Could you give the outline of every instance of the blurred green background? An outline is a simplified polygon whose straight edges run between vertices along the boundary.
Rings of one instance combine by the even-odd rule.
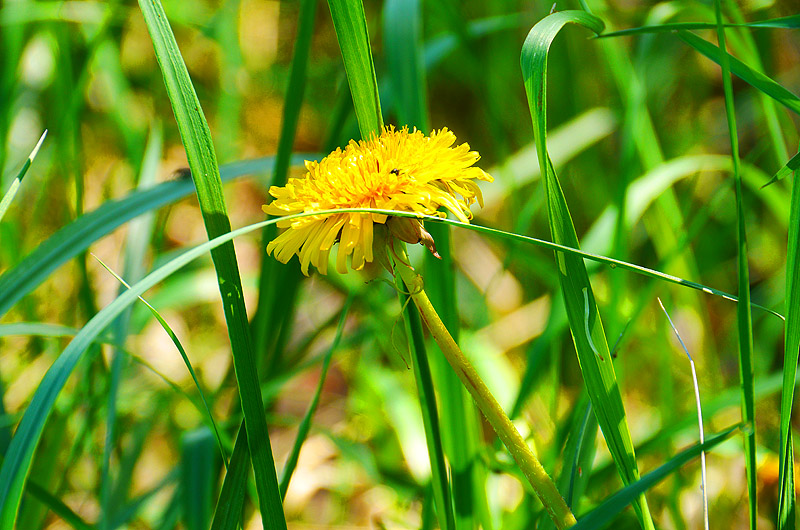
[[[736,215],[720,68],[670,33],[599,39],[571,26],[552,45],[548,83],[549,145],[583,248],[732,292],[736,292]],[[0,169],[4,193],[45,128],[49,134],[0,227],[0,273],[11,271],[49,237],[81,216],[154,183],[142,179],[147,144],[157,157],[156,182],[182,181],[187,162],[142,13],[134,2],[5,0],[0,7]],[[396,291],[359,272],[300,280],[296,303],[284,308],[266,346],[256,353],[279,476],[316,385],[348,291],[354,299],[283,507],[291,528],[435,528],[425,437]],[[121,333],[110,330],[103,340],[124,345],[118,390],[112,390],[114,347],[96,344],[71,377],[50,418],[29,475],[40,493],[27,491],[17,520],[18,529],[77,527],[56,510],[61,503],[86,524],[135,529],[190,527],[182,464],[199,457],[208,488],[200,519],[208,522],[224,470],[198,405],[198,392],[175,346],[144,305],[137,305]],[[559,475],[567,432],[585,408],[582,380],[565,317],[552,252],[462,230],[452,230],[461,345],[554,477]],[[481,183],[487,203],[475,223],[550,240],[550,232],[518,57],[526,33],[554,7],[549,2],[420,2],[430,126],[447,127],[481,154],[480,166],[496,178],[493,184]],[[696,362],[708,434],[740,421],[735,303],[587,262],[610,346],[619,341],[615,366],[642,474],[697,440],[696,412],[688,363],[655,300],[662,298]],[[207,119],[221,165],[273,155],[278,149],[301,2],[256,0],[163,2]],[[70,329],[24,327],[23,322],[78,328],[119,294],[120,284],[93,258],[79,252],[11,307],[0,320],[0,455],[48,367],[69,342]],[[795,153],[797,116],[765,105],[759,92],[734,77],[753,302],[783,312],[790,179],[759,189]],[[181,339],[228,445],[241,419],[225,323],[210,258],[203,258],[174,274],[146,295]],[[293,152],[315,158],[360,136],[328,6],[318,2]],[[777,504],[783,322],[757,308],[753,313],[757,402],[759,528],[773,528]],[[155,210],[151,225],[133,239],[129,223],[91,241],[88,250],[118,272],[153,268],[207,237],[194,193]],[[533,528],[542,510],[486,424],[481,426],[478,463],[485,473],[485,507],[475,503],[475,524],[496,528]],[[729,29],[730,52],[795,93],[800,85],[800,42],[795,29]],[[711,527],[747,528],[747,492],[740,437],[716,447],[707,460]],[[556,10],[590,8],[611,30],[670,22],[714,22],[712,3],[688,2],[588,1],[557,1]],[[694,460],[647,494],[658,528],[699,528],[702,524],[699,463]],[[262,220],[271,175],[265,165],[225,184],[230,221],[235,228]],[[409,19],[385,19],[383,2],[364,1],[386,123],[398,124],[384,25],[410,24]],[[259,300],[259,274],[265,246],[258,230],[235,240],[250,316]],[[599,432],[584,509],[599,503],[621,485]],[[727,19],[751,21],[797,14],[793,2],[723,2]],[[116,391],[116,437],[107,442],[108,396]],[[261,528],[250,487],[243,527]],[[637,527],[632,509],[615,521],[613,528]],[[282,268],[293,278],[299,267],[294,260]],[[303,176],[302,165],[294,164],[289,176]],[[422,252],[414,248],[411,261],[422,264]],[[614,225],[623,203],[626,223]],[[713,29],[698,34],[716,43]],[[450,369],[432,360],[434,371]]]

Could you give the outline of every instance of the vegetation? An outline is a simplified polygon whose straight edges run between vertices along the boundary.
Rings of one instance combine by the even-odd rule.
[[[266,0],[95,2],[17,0],[0,5],[0,344],[0,527],[98,529],[377,528],[508,529],[549,528],[796,528],[792,407],[800,346],[800,180],[798,176],[798,15],[787,2],[677,1],[640,5],[591,0],[557,2],[285,1]],[[412,193],[434,193],[438,213],[409,195],[392,209],[275,201],[265,221],[262,209],[291,178],[304,178],[315,162],[352,141],[375,139],[389,125],[431,136],[446,127],[482,157],[456,169],[446,162],[449,151],[411,152],[437,170]],[[350,265],[319,267],[330,248],[318,242],[310,262],[267,256],[267,245],[289,227],[322,226],[319,218],[356,220],[376,238],[354,243]],[[484,196],[465,223],[476,183]],[[384,176],[403,181],[403,168],[383,168]],[[329,236],[349,246],[351,234],[334,229]]]

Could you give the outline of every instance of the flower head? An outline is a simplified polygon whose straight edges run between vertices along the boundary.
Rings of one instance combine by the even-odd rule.
[[[381,135],[366,141],[352,141],[343,149],[338,149],[319,162],[306,161],[307,174],[302,178],[291,178],[284,187],[272,186],[269,192],[275,199],[263,208],[267,214],[279,216],[343,208],[370,208],[398,210],[431,215],[447,215],[436,211],[442,206],[463,222],[469,222],[472,216],[469,206],[476,201],[483,207],[482,195],[474,180],[493,181],[492,177],[474,165],[480,156],[465,143],[454,147],[455,135],[445,127],[425,137],[419,130],[384,128]],[[358,271],[384,249],[373,249],[374,229],[384,230],[388,218],[384,214],[344,212],[278,221],[277,226],[287,229],[267,245],[267,251],[285,264],[297,253],[304,274],[308,275],[309,264],[313,265],[323,274],[327,273],[328,256],[335,242],[339,242],[335,268],[341,273],[347,273],[347,257],[351,255],[351,267]],[[416,219],[394,217],[391,233],[405,241],[415,243],[430,238]]]

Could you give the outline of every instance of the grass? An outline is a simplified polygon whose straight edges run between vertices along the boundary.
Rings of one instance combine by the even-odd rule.
[[[549,6],[519,2],[336,1],[184,3],[155,0],[136,5],[62,2],[11,3],[0,7],[0,198],[0,528],[319,528],[372,525],[389,528],[498,529],[553,528],[570,519],[548,520],[549,501],[509,454],[447,361],[432,309],[486,388],[523,438],[513,454],[531,453],[583,528],[696,528],[703,524],[700,455],[706,454],[709,527],[796,528],[793,409],[800,342],[800,212],[796,120],[800,113],[794,36],[800,15],[779,4],[743,8],[730,1],[628,6],[591,0]],[[472,224],[426,218],[442,260],[410,247],[410,262],[421,273],[430,304],[422,320],[410,298],[420,296],[380,271],[303,277],[295,260],[281,265],[263,251],[279,230],[261,211],[270,187],[303,175],[303,164],[386,125],[450,129],[482,155],[479,165],[495,177]],[[685,363],[655,301],[662,298],[695,362],[707,436],[698,440],[695,401]]]

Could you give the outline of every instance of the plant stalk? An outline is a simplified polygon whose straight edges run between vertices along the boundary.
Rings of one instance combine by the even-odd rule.
[[[479,408],[527,478],[546,510],[559,530],[576,524],[576,520],[554,483],[507,415],[449,333],[426,294],[422,277],[411,267],[402,262],[408,259],[403,251],[396,262],[395,271],[403,280],[422,318],[447,360],[471,395]]]

